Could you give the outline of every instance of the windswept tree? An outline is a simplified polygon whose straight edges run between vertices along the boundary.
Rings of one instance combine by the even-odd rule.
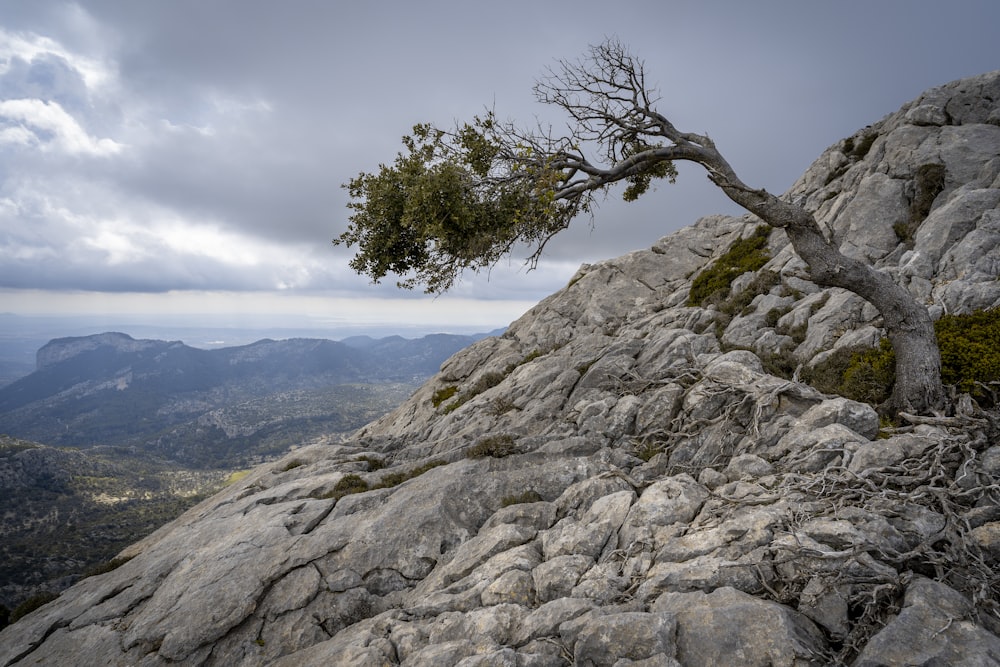
[[[491,111],[446,131],[425,123],[414,127],[393,165],[381,165],[376,173],[362,173],[347,184],[352,212],[349,229],[333,242],[359,248],[350,266],[377,282],[390,273],[399,277],[401,287],[423,286],[429,292],[445,292],[463,271],[487,268],[521,244],[528,245],[530,265],[538,261],[547,241],[592,207],[613,185],[624,183],[623,198],[632,201],[647,192],[655,179],[675,180],[677,160],[697,163],[707,171],[708,178],[732,200],[771,226],[784,230],[815,284],[843,288],[863,297],[879,311],[896,356],[896,382],[887,409],[928,414],[941,408],[945,399],[940,373],[940,358],[932,322],[926,308],[887,275],[861,260],[845,256],[825,237],[813,215],[799,204],[744,184],[708,136],[681,131],[657,110],[658,94],[647,82],[644,66],[620,43],[611,39],[593,48],[580,61],[560,61],[534,86],[537,100],[564,110],[569,120],[565,135],[540,127],[529,130],[499,119]]]

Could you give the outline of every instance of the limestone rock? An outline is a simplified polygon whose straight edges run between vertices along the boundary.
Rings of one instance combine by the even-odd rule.
[[[995,490],[1000,484],[1000,448],[990,422],[951,417],[881,435],[873,407],[824,393],[799,381],[797,370],[841,349],[874,344],[884,333],[880,315],[857,295],[816,286],[781,230],[771,233],[769,264],[734,281],[729,298],[739,297],[739,310],[687,306],[692,277],[760,223],[748,216],[708,216],[643,250],[582,268],[566,288],[540,302],[500,336],[484,339],[457,354],[400,408],[341,442],[304,445],[293,454],[303,465],[270,462],[123,552],[130,560],[111,572],[84,579],[0,633],[0,665],[73,664],[84,654],[94,664],[133,666],[384,665],[485,667],[768,665],[996,664],[1000,661],[995,574],[1000,565],[1000,517]],[[835,244],[876,264],[927,304],[932,315],[1000,304],[1000,71],[939,87],[827,150],[786,194],[809,208]],[[922,220],[912,219],[918,171],[939,164],[945,175]],[[486,436],[502,436],[514,445],[480,459],[467,456]],[[338,498],[338,485],[349,474],[358,474],[370,487]],[[387,468],[367,471],[360,457],[376,455]]]

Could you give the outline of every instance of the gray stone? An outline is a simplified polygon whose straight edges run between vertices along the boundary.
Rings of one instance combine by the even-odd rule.
[[[898,616],[868,642],[854,664],[858,667],[874,667],[891,664],[988,666],[1000,663],[1000,638],[969,620],[971,605],[962,595],[945,585],[918,576],[907,589],[902,608]]]
[[[673,614],[632,612],[591,617],[579,631],[573,650],[575,656],[574,665],[580,667],[600,667],[617,664],[622,658],[634,661],[644,660],[658,654],[670,659],[675,657],[676,649],[674,638],[676,631],[676,622]]]
[[[577,584],[581,576],[594,565],[594,559],[590,556],[578,554],[566,554],[547,560],[532,571],[532,575],[537,596],[539,601],[546,602],[562,597],[568,596],[570,592]]]
[[[739,664],[748,667],[769,667],[773,665],[807,666],[823,664],[820,651],[824,643],[823,635],[808,618],[782,605],[757,598],[731,588],[721,588],[709,593],[665,593],[653,604],[653,610],[673,614],[677,621],[677,660],[687,667],[712,667],[731,663],[735,655],[739,657]]]
[[[799,364],[815,364],[839,348],[875,344],[885,322],[870,304],[856,294],[817,285],[781,230],[771,232],[768,265],[783,281],[730,318],[718,309],[687,306],[692,278],[760,223],[753,215],[706,217],[645,249],[582,268],[566,288],[539,303],[507,329],[460,352],[398,409],[338,442],[315,442],[294,451],[307,464],[286,470],[282,462],[266,464],[122,552],[133,558],[112,572],[82,580],[0,633],[0,665],[92,663],[114,665],[434,665],[556,667],[569,662],[630,666],[722,664],[794,666],[827,663],[842,641],[866,642],[854,614],[858,600],[877,599],[873,588],[940,567],[920,555],[948,525],[942,506],[956,511],[970,555],[991,566],[1000,561],[1000,512],[987,494],[1000,479],[1000,450],[975,427],[918,426],[879,441],[876,410],[764,371],[763,356],[786,352]],[[1000,72],[936,88],[850,138],[872,146],[863,157],[842,141],[826,150],[784,196],[805,205],[834,244],[877,265],[938,316],[1000,303]],[[902,611],[864,646],[856,664],[997,664],[1000,660],[989,608],[997,603],[984,574],[955,561],[941,575],[977,590],[979,610],[948,586],[917,577],[908,586]],[[945,166],[945,184],[907,248],[892,227],[909,219],[918,170],[929,163]],[[399,484],[334,499],[321,499],[348,473],[363,474],[370,484],[433,462],[443,463]],[[433,396],[445,386],[471,387],[488,374],[500,381],[453,411],[434,405]],[[468,447],[496,433],[516,438],[518,455],[468,460]],[[386,460],[387,471],[366,471],[356,460],[363,454]],[[757,277],[749,271],[730,286],[737,293]],[[0,472],[0,483],[18,483],[17,471]],[[786,311],[772,328],[768,311]],[[933,472],[933,487],[915,478]],[[748,349],[722,351],[735,340]]]

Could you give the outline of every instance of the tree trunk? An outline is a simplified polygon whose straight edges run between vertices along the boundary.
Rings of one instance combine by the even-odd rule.
[[[870,302],[882,314],[884,326],[895,353],[896,380],[891,397],[882,409],[892,415],[902,411],[924,414],[939,411],[944,407],[945,394],[941,380],[941,363],[933,323],[926,308],[917,302],[907,290],[893,281],[890,276],[862,261],[845,256],[824,237],[813,216],[803,208],[781,200],[765,191],[745,188],[730,170],[729,174],[713,173],[712,178],[732,200],[760,217],[765,223],[785,230],[795,251],[808,266],[812,280],[822,286],[847,289]]]

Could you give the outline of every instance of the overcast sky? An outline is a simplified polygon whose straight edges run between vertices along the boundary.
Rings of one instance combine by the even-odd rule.
[[[487,275],[469,275],[447,296],[436,299],[397,290],[392,280],[375,287],[348,269],[349,251],[330,243],[347,226],[346,192],[339,186],[357,174],[393,160],[403,136],[416,121],[448,125],[492,107],[505,119],[555,118],[533,101],[531,85],[557,59],[574,59],[607,36],[617,37],[642,59],[662,95],[661,109],[682,129],[709,133],[747,183],[784,192],[824,148],[887,114],[933,85],[1000,68],[1000,4],[994,0],[937,2],[913,0],[763,1],[446,1],[226,0],[96,1],[12,0],[0,3],[0,312],[55,313],[95,312],[245,314],[317,317],[328,321],[424,323],[430,326],[502,326],[563,285],[579,265],[642,248],[703,215],[736,211],[695,169],[683,169],[675,187],[665,185],[633,205],[610,200],[598,210],[593,230],[585,218],[552,244],[540,269],[526,274],[518,256]]]

